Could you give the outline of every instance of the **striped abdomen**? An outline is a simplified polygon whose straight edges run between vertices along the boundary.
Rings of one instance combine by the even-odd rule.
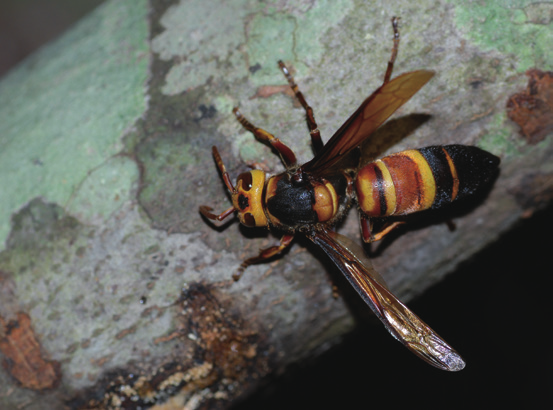
[[[360,208],[368,217],[379,217],[406,214],[431,208],[436,208],[471,194],[496,175],[499,163],[499,158],[476,147],[460,145],[448,145],[446,146],[433,146],[396,153],[365,165],[359,170],[355,182],[355,187]]]

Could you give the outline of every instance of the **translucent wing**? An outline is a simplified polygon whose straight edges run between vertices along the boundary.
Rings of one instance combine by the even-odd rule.
[[[358,146],[402,105],[410,99],[423,85],[427,83],[435,72],[422,70],[403,74],[384,84],[365,100],[361,105],[340,128],[324,146],[322,150],[310,161],[303,165],[302,169],[307,172],[323,172],[341,159],[354,148]]]
[[[333,261],[376,315],[380,319],[391,334],[415,354],[430,364],[443,370],[452,371],[459,371],[465,367],[465,363],[457,352],[392,294],[373,267],[369,260],[364,256],[361,248],[347,238],[334,232],[323,229],[309,237],[313,242],[320,246]]]

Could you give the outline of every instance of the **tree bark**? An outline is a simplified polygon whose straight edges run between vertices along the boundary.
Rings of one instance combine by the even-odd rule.
[[[507,117],[507,103],[512,94],[526,92],[526,69],[552,70],[547,41],[533,6],[520,11],[531,29],[523,45],[517,42],[521,25],[496,10],[473,10],[443,2],[405,2],[393,9],[385,2],[312,2],[300,5],[213,1],[132,1],[109,1],[61,38],[28,59],[0,82],[0,115],[2,196],[0,230],[5,245],[0,255],[0,389],[1,408],[113,408],[133,405],[198,408],[225,407],[257,388],[266,375],[278,373],[294,362],[322,352],[355,327],[352,311],[362,316],[367,309],[343,282],[324,255],[306,240],[299,237],[288,252],[268,263],[251,266],[236,284],[231,275],[243,260],[278,242],[279,234],[244,228],[232,221],[217,229],[200,217],[197,207],[207,204],[220,213],[231,205],[211,155],[211,145],[217,145],[232,179],[256,162],[276,171],[282,170],[277,156],[240,128],[231,111],[237,104],[250,121],[274,134],[293,149],[302,163],[312,156],[303,113],[291,96],[276,63],[281,58],[294,72],[297,83],[312,107],[325,141],[382,81],[392,45],[391,16],[401,15],[401,41],[394,75],[423,68],[436,71],[436,76],[379,131],[387,140],[382,154],[431,145],[455,143],[477,145],[501,157],[501,173],[486,196],[439,213],[424,213],[368,251],[375,265],[396,295],[406,302],[430,287],[533,213],[550,205],[553,188],[553,143],[546,131],[538,142]],[[359,241],[356,211],[352,209],[338,232]],[[336,283],[343,298],[333,299],[331,283]],[[525,49],[530,35],[534,37],[533,55]],[[457,228],[450,232],[445,221],[453,219]],[[532,98],[549,102],[546,92]],[[446,333],[449,323],[434,324]]]

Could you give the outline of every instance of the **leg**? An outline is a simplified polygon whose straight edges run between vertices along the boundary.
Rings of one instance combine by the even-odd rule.
[[[216,162],[216,164],[221,173],[224,182],[228,190],[231,194],[234,192],[234,187],[231,180],[229,175],[217,149],[215,145],[212,148],[212,153],[214,158]]]
[[[295,165],[297,161],[295,155],[292,150],[271,134],[264,130],[256,127],[252,124],[242,115],[236,106],[233,111],[237,119],[245,129],[253,133],[256,138],[261,141],[270,144],[279,154],[284,165],[288,168]]]
[[[235,281],[239,280],[242,275],[244,271],[249,265],[265,261],[267,259],[279,254],[286,248],[290,245],[294,237],[294,235],[284,234],[280,241],[280,245],[274,246],[264,249],[260,250],[259,255],[255,257],[249,258],[242,263],[238,269],[236,273],[233,274],[233,278]]]
[[[298,100],[304,109],[306,113],[306,119],[308,127],[311,137],[313,147],[316,154],[321,151],[323,145],[319,130],[316,122],[314,118],[314,115],[312,107],[308,105],[302,93],[300,92],[298,87],[289,71],[283,62],[279,61],[278,63],[295,95]]]
[[[372,231],[372,224],[370,220],[364,216],[360,214],[360,221],[362,232],[362,237],[365,243],[370,243],[381,240],[382,238],[394,229],[401,225],[405,223],[404,221],[395,221],[390,223],[386,223],[380,231],[375,234]]]
[[[232,194],[234,191],[234,187],[232,183],[229,175],[217,149],[214,145],[212,151],[215,161],[220,172],[224,182],[228,190]],[[230,215],[234,213],[234,206],[228,209],[218,215],[211,213],[212,208],[208,206],[202,205],[199,209],[201,214],[205,217],[211,220],[215,220],[220,221],[224,219]]]
[[[391,57],[388,64],[383,83],[385,84],[390,81],[391,76],[393,69],[394,63],[397,56],[399,45],[400,37],[398,27],[399,17],[394,16],[391,20],[394,34],[393,41],[393,45]]]
[[[199,210],[202,215],[211,220],[214,220],[221,221],[230,215],[235,211],[234,207],[232,207],[226,210],[220,214],[218,215],[211,213],[212,209],[212,208],[208,206],[202,205]]]

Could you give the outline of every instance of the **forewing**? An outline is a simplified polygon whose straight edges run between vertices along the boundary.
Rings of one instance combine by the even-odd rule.
[[[322,230],[309,237],[313,242],[320,246],[336,265],[393,336],[402,343],[415,354],[430,364],[443,370],[458,371],[465,367],[465,363],[458,353],[451,347],[427,325],[394,296],[374,269],[368,258],[365,257],[361,248],[347,238],[334,232]]]
[[[384,84],[365,100],[324,146],[322,150],[310,161],[302,166],[303,170],[309,172],[324,172],[367,138],[402,105],[406,102],[435,74],[431,71],[420,70],[403,74]]]

